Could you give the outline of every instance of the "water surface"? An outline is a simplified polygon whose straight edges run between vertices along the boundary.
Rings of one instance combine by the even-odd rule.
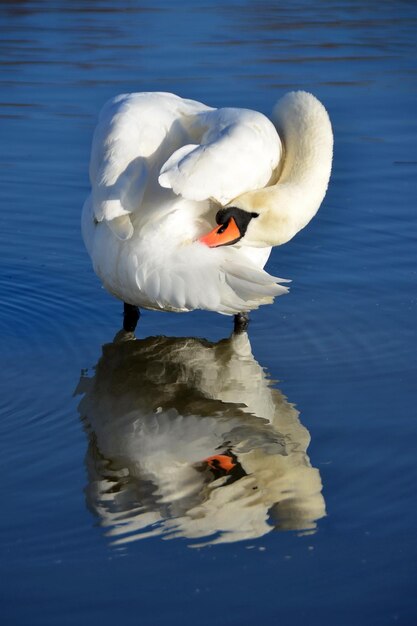
[[[0,133],[3,148],[0,159],[1,413],[2,472],[5,479],[0,527],[2,552],[0,613],[5,624],[251,624],[256,620],[301,624],[375,625],[416,623],[416,464],[415,391],[416,369],[416,211],[417,9],[414,2],[242,2],[129,2],[4,1],[0,8]],[[100,288],[80,239],[80,209],[88,190],[89,147],[99,109],[109,97],[129,91],[166,90],[216,106],[252,107],[268,114],[282,93],[299,88],[314,92],[327,106],[335,131],[335,161],[329,192],[315,220],[289,244],[272,252],[269,272],[292,279],[290,294],[252,314],[249,338],[231,339],[231,319],[204,312],[181,315],[144,312],[135,341],[120,337],[121,305]],[[164,473],[166,466],[183,469]],[[221,468],[233,464],[231,475]]]

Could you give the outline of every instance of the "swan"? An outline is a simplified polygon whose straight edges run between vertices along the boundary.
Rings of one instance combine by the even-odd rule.
[[[240,332],[215,343],[191,337],[153,337],[137,340],[132,333],[121,331],[112,343],[106,344],[92,376],[82,375],[76,392],[82,396],[78,408],[89,438],[86,465],[88,469],[88,485],[86,492],[88,508],[96,513],[112,544],[119,545],[158,534],[167,538],[184,537],[194,542],[223,543],[263,536],[274,528],[315,531],[317,521],[326,514],[319,471],[311,465],[307,452],[311,436],[299,420],[299,413],[280,391],[272,387],[268,375],[254,358],[247,332]]]
[[[133,332],[139,315],[138,308],[180,312],[202,309],[235,316],[235,321],[245,327],[248,312],[287,292],[286,280],[272,276],[263,269],[273,246],[285,244],[313,218],[325,196],[332,166],[333,138],[331,124],[326,109],[311,93],[299,91],[289,93],[279,100],[273,111],[272,121],[257,111],[234,108],[215,108],[168,93],[137,93],[120,95],[108,102],[101,111],[93,139],[89,172],[91,192],[84,204],[82,214],[82,235],[96,273],[108,291],[124,302],[124,328]]]

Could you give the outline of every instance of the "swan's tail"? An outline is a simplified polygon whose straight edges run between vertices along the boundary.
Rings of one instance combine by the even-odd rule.
[[[169,264],[161,257],[157,266],[146,262],[139,264],[136,274],[136,283],[142,293],[152,300],[154,304],[153,308],[162,308],[177,311],[188,311],[196,309],[210,310],[229,315],[252,310],[262,305],[271,303],[275,297],[287,293],[289,289],[282,284],[289,281],[272,276],[258,267],[233,247],[209,248],[197,242],[195,242],[180,248],[176,254],[170,253]]]

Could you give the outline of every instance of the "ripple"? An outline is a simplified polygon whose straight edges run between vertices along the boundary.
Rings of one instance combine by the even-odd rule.
[[[21,270],[16,270],[0,277],[0,288],[2,295],[2,307],[0,313],[0,333],[11,340],[5,344],[5,349],[12,353],[23,348],[29,352],[27,359],[39,358],[58,348],[70,358],[76,349],[78,330],[87,318],[91,329],[97,328],[100,319],[98,307],[84,294],[80,293],[80,281],[77,281],[78,294],[74,290],[74,277],[63,274],[31,272],[28,283],[28,276]]]

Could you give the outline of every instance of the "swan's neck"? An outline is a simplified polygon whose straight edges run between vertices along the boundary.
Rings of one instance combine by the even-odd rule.
[[[333,136],[330,122],[327,112],[321,103],[309,94],[304,92],[290,93],[280,100],[274,110],[273,117],[279,133],[283,140],[285,148],[285,157],[282,171],[279,180],[279,184],[286,184],[301,190],[301,194],[309,196],[313,193],[322,199],[327,189],[332,164]]]
[[[333,148],[333,136],[329,117],[323,105],[312,95],[304,92],[289,93],[280,100],[274,110],[273,119],[283,143],[285,152],[283,166],[276,183],[264,189],[251,192],[241,197],[243,203],[237,203],[242,209],[259,212],[259,218],[252,220],[253,224],[252,233],[248,227],[248,245],[280,245],[290,239],[314,217],[325,195],[330,177]],[[256,244],[250,238],[258,240]]]

